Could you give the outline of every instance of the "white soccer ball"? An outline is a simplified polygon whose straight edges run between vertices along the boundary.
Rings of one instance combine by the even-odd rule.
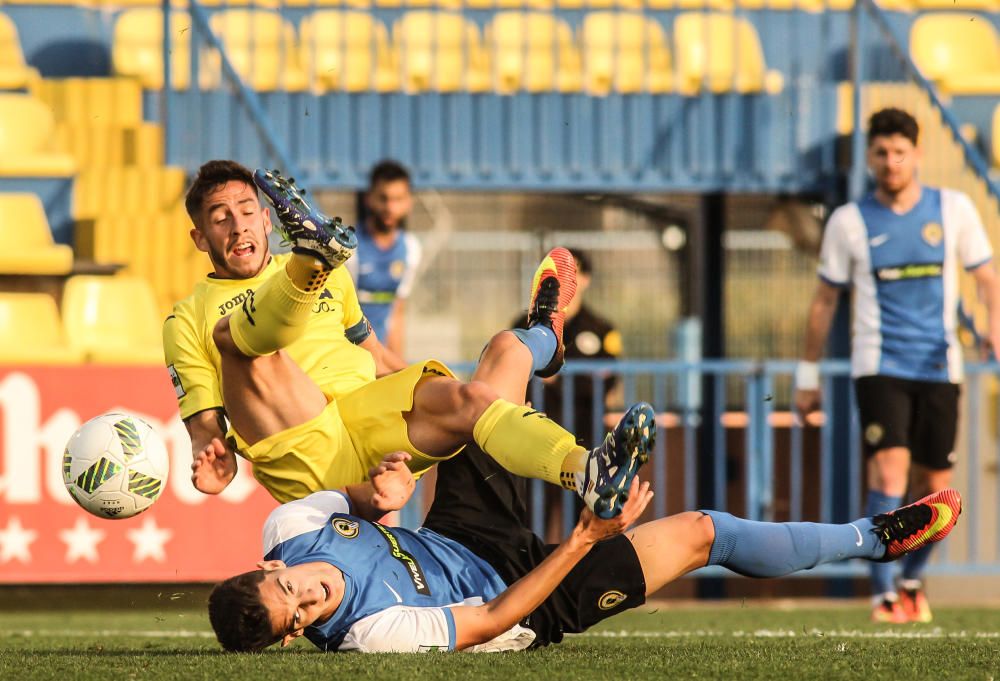
[[[63,460],[63,480],[71,496],[83,508],[98,517],[116,519],[132,517],[149,508],[161,494],[165,486],[169,467],[169,458],[164,442],[148,423],[133,415],[122,412],[109,412],[96,417],[83,424],[68,441]]]

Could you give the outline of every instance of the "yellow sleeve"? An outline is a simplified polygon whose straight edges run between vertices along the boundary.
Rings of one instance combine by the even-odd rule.
[[[207,351],[200,339],[189,313],[185,313],[181,308],[175,308],[175,313],[168,317],[164,323],[163,332],[163,342],[166,364],[178,399],[182,420],[203,410],[223,407],[221,388],[216,370],[208,355]]]

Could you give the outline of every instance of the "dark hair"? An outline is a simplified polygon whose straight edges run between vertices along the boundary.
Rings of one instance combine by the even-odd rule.
[[[217,585],[210,594],[208,604],[209,619],[219,642],[225,650],[232,652],[258,652],[281,639],[273,630],[269,610],[261,603],[260,586],[263,582],[266,574],[264,570],[256,570],[232,577]]]
[[[874,113],[870,118],[867,140],[869,146],[876,137],[899,134],[910,140],[915,147],[918,141],[919,129],[918,123],[912,115],[898,108],[885,108]]]
[[[230,181],[240,181],[247,184],[256,191],[252,171],[246,167],[234,161],[228,160],[213,160],[207,162],[200,167],[185,197],[185,207],[189,216],[194,222],[196,214],[200,212],[205,196],[214,189]]]
[[[592,264],[590,259],[583,250],[575,248],[569,248],[568,250],[574,258],[577,264],[579,272],[586,275],[590,275],[592,272]]]
[[[369,191],[373,190],[378,183],[402,180],[406,181],[408,185],[412,183],[408,170],[401,164],[396,161],[389,159],[385,159],[376,164],[371,170],[369,178]]]

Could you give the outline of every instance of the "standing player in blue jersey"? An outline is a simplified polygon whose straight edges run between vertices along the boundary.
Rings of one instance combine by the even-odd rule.
[[[963,357],[956,333],[956,319],[959,302],[958,268],[971,272],[989,314],[988,343],[995,349],[1000,341],[1000,299],[992,259],[992,249],[972,200],[960,192],[923,185],[918,178],[920,159],[917,122],[909,113],[892,108],[873,113],[869,122],[867,160],[877,188],[861,200],[840,207],[831,215],[825,231],[819,264],[819,282],[809,311],[804,358],[796,371],[796,405],[805,414],[819,406],[819,374],[817,366],[841,290],[850,286],[855,292],[851,363],[868,464],[867,514],[874,515],[898,506],[907,491],[913,461],[911,498],[944,489],[951,483]],[[922,577],[932,546],[904,559],[899,593],[894,583],[892,565],[872,564],[873,622],[931,621],[931,613],[923,591]]]
[[[400,652],[517,650],[561,641],[565,633],[580,632],[608,617],[638,605],[673,579],[707,565],[720,565],[746,576],[773,577],[843,559],[891,560],[947,536],[961,512],[961,496],[948,489],[888,514],[840,525],[750,522],[718,511],[688,512],[646,523],[622,533],[639,517],[653,495],[647,484],[633,478],[621,515],[605,521],[584,510],[571,536],[560,546],[546,545],[526,527],[526,479],[513,476],[478,449],[438,464],[437,493],[423,528],[417,531],[385,527],[374,519],[404,503],[414,488],[404,452],[389,455],[369,476],[376,493],[368,492],[319,492],[277,508],[263,527],[265,557],[256,570],[229,579],[216,587],[209,598],[209,617],[221,645],[229,651],[253,651],[304,636],[324,651]]]
[[[403,357],[405,348],[405,302],[411,291],[421,254],[419,241],[405,229],[405,222],[412,208],[411,180],[408,171],[400,164],[391,160],[383,160],[372,169],[364,200],[367,216],[357,229],[358,245],[355,255],[346,265],[355,282],[361,308],[377,337],[384,340],[385,345],[398,356]]]

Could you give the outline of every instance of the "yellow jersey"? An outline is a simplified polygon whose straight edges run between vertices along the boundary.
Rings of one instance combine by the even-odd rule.
[[[175,305],[163,328],[165,360],[179,401],[181,418],[186,418],[204,410],[223,407],[221,384],[221,357],[213,339],[213,330],[218,320],[239,308],[250,293],[254,292],[263,282],[283,269],[289,255],[275,255],[258,276],[248,279],[219,279],[210,275],[197,284],[192,295]],[[346,268],[337,268],[330,275],[314,306],[305,333],[285,350],[296,363],[330,399],[335,399],[375,380],[375,363],[372,355],[348,338],[363,339],[368,326],[360,307],[354,285]]]

